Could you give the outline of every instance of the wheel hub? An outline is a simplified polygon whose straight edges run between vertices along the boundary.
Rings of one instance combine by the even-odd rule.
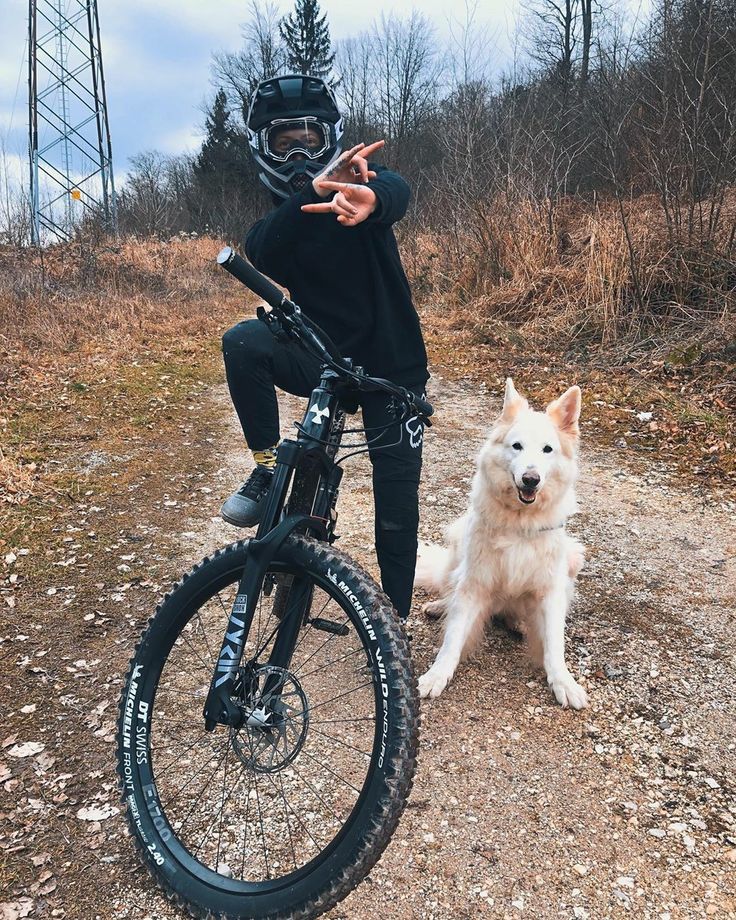
[[[305,742],[309,726],[309,704],[305,693],[295,675],[289,671],[273,665],[251,665],[242,670],[240,685],[242,689],[241,699],[236,700],[243,713],[242,725],[232,736],[233,747],[241,762],[250,770],[257,773],[275,773],[283,769],[295,759]]]

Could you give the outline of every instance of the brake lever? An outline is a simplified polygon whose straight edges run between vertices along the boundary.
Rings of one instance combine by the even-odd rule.
[[[267,310],[262,306],[258,306],[256,312],[257,318],[265,324],[276,340],[282,343],[288,343],[293,337],[284,329],[282,318],[278,316],[275,310]]]

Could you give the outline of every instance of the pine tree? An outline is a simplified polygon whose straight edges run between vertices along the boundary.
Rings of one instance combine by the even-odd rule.
[[[193,165],[195,175],[201,181],[211,177],[223,179],[240,174],[243,155],[242,150],[243,145],[231,123],[226,94],[223,89],[219,89],[206,119],[206,136],[199,154]]]
[[[329,28],[326,21],[327,13],[320,15],[319,0],[296,0],[294,11],[282,19],[279,27],[281,36],[286,46],[288,66],[294,73],[307,74],[329,80],[335,57],[331,50],[331,42]]]

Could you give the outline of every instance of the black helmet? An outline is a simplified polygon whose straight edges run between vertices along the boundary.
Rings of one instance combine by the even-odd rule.
[[[252,154],[261,169],[259,178],[275,195],[286,199],[303,188],[341,153],[342,121],[333,92],[321,78],[304,75],[286,75],[270,78],[259,83],[252,98],[247,119],[248,136]]]

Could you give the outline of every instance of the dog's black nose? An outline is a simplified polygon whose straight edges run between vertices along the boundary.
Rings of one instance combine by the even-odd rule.
[[[536,489],[538,486],[541,478],[539,474],[535,472],[528,472],[522,475],[522,482],[525,487],[529,489]]]

